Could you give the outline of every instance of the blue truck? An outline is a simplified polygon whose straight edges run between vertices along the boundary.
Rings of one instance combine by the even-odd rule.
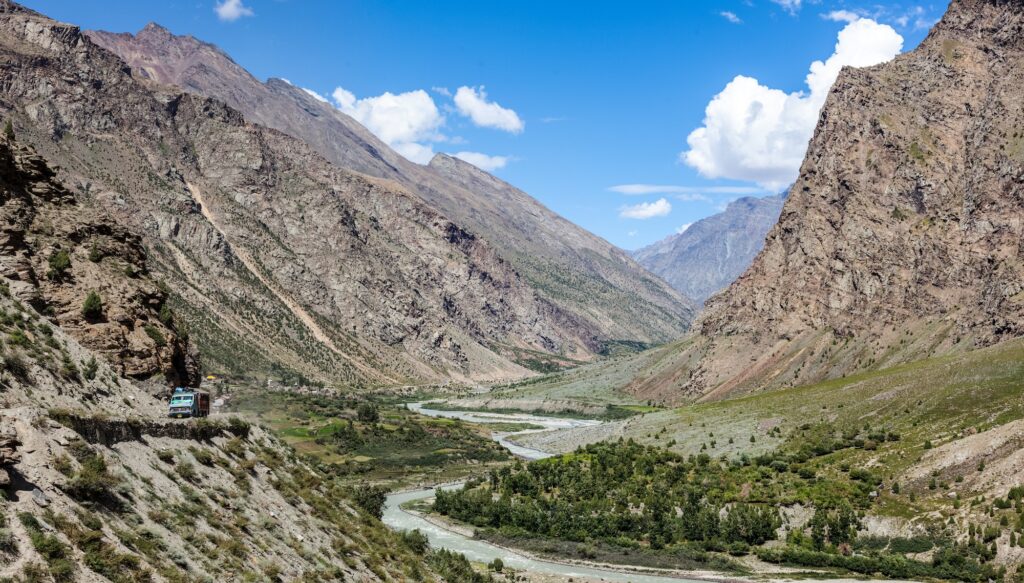
[[[170,401],[168,411],[168,416],[172,418],[192,418],[207,417],[210,412],[210,394],[196,389],[178,387],[175,389]]]

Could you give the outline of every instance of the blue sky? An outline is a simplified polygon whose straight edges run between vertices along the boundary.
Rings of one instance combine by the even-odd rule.
[[[226,0],[196,0],[136,1],[27,0],[25,4],[50,16],[88,28],[135,32],[152,20],[179,34],[190,34],[220,46],[258,78],[281,77],[335,101],[410,156],[424,158],[431,152],[467,152],[475,163],[498,167],[492,171],[582,226],[629,250],[648,244],[722,208],[731,199],[744,194],[766,195],[792,178],[827,86],[839,65],[876,63],[917,45],[945,9],[945,1],[864,3],[822,0],[730,0],[699,2],[564,2],[376,1]],[[813,61],[825,61],[811,81],[825,88],[807,87],[807,76]],[[842,37],[842,55],[829,61]],[[387,92],[399,97],[389,100],[375,99]]]

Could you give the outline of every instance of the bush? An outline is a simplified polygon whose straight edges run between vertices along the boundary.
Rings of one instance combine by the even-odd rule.
[[[95,379],[98,369],[98,363],[94,356],[90,356],[88,360],[84,364],[82,370],[82,374],[85,379],[90,381]]]
[[[361,508],[379,520],[383,514],[383,507],[387,497],[388,489],[382,486],[372,486],[363,484],[356,487],[351,490],[353,501]]]
[[[186,461],[177,465],[176,470],[179,476],[190,482],[195,482],[200,478],[194,467],[191,463]]]
[[[65,250],[59,250],[52,253],[48,260],[49,269],[46,276],[53,281],[61,281],[65,279],[71,266],[70,254]]]
[[[2,360],[3,368],[19,381],[27,381],[29,377],[30,367],[28,362],[20,352],[10,351],[3,355]]]
[[[86,319],[95,320],[101,317],[103,312],[103,304],[100,295],[94,291],[91,291],[87,296],[82,307],[82,314]]]
[[[422,555],[426,553],[429,548],[429,541],[427,536],[418,529],[414,529],[410,531],[403,531],[401,534],[401,538],[404,544],[414,553],[418,555]]]
[[[498,573],[502,573],[504,566],[503,562],[500,558],[496,558],[488,564],[488,568]]]
[[[167,340],[160,330],[153,326],[146,324],[143,328],[147,335],[153,340],[157,347],[161,348],[167,346]]]
[[[380,418],[378,409],[373,403],[363,402],[357,408],[357,418],[360,422],[369,423],[377,422]]]
[[[94,454],[82,460],[82,466],[65,488],[69,495],[79,501],[110,502],[114,500],[113,493],[121,483],[121,479],[109,472],[104,457],[99,454]]]
[[[207,466],[212,466],[215,461],[214,455],[208,450],[204,449],[192,448],[190,451],[198,463]]]
[[[0,528],[0,553],[15,554],[18,552],[18,548],[17,541],[12,531],[6,528]]]

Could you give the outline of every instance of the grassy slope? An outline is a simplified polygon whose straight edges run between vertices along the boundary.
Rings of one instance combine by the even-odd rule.
[[[490,429],[456,420],[418,415],[399,405],[380,404],[380,422],[366,423],[357,420],[352,400],[341,397],[309,397],[277,393],[243,392],[232,397],[232,408],[255,417],[298,452],[332,465],[346,481],[382,483],[395,490],[418,482],[443,483],[507,463],[512,458],[489,437]],[[340,439],[350,421],[362,438],[357,444]],[[415,437],[405,438],[403,432],[410,429],[421,430]],[[315,400],[316,408],[309,406]]]
[[[666,446],[685,455],[705,451],[713,456],[761,453],[778,448],[794,448],[814,437],[816,430],[800,430],[800,426],[831,427],[840,432],[866,429],[899,433],[901,440],[879,443],[876,449],[846,448],[821,459],[823,476],[858,467],[869,468],[888,483],[901,482],[901,494],[883,491],[876,507],[876,514],[900,517],[921,516],[932,510],[965,519],[968,508],[953,512],[952,491],[965,500],[981,494],[1001,495],[1024,476],[1014,476],[1016,447],[975,447],[976,443],[1007,428],[1005,424],[1024,418],[1024,340],[1016,340],[968,353],[922,360],[913,363],[806,386],[761,392],[735,399],[686,406],[635,417],[623,424],[623,434],[643,443]],[[938,470],[936,489],[929,488],[933,469]],[[982,460],[989,467],[982,473],[976,469]],[[565,438],[569,450],[580,442]],[[926,450],[926,440],[935,448]]]

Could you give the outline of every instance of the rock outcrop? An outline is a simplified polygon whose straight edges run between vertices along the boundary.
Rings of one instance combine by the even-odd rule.
[[[121,56],[131,66],[135,75],[226,102],[253,121],[282,131],[305,142],[335,165],[397,182],[491,246],[500,257],[510,263],[539,296],[560,309],[563,325],[574,329],[584,343],[575,355],[586,358],[605,349],[609,341],[628,340],[655,343],[677,339],[687,328],[694,312],[693,305],[656,277],[652,277],[623,251],[559,216],[522,191],[461,160],[439,153],[427,167],[412,163],[386,145],[350,117],[280,78],[261,83],[218,48],[189,36],[177,36],[152,23],[134,35],[91,31],[87,33],[93,40]]]
[[[434,210],[400,184],[336,167],[294,137],[246,122],[241,114],[222,102],[137,78],[119,57],[95,44],[76,27],[59,23],[5,1],[0,6],[0,114],[13,121],[18,137],[60,168],[56,178],[83,193],[82,204],[95,205],[144,240],[149,266],[171,291],[171,308],[186,325],[209,366],[241,374],[283,368],[312,378],[357,384],[522,377],[531,373],[516,361],[518,353],[545,354],[560,358],[587,358],[596,342],[596,330],[538,292],[486,240]]]
[[[728,286],[748,268],[756,255],[763,247],[766,235],[777,222],[785,199],[784,195],[757,197],[746,197],[730,202],[724,211],[697,221],[681,233],[674,234],[658,242],[635,251],[632,256],[643,266],[669,283],[677,290],[701,305],[712,295]]]
[[[675,365],[633,383],[636,392],[668,400],[721,397],[732,393],[803,383],[944,353],[988,345],[1024,334],[1024,92],[1024,3],[989,0],[954,0],[945,15],[918,48],[878,67],[842,70],[824,107],[799,176],[763,249],[746,273],[726,291],[710,300],[693,340],[674,356]]]
[[[95,209],[79,204],[77,195],[55,179],[55,172],[40,155],[11,138],[0,138],[0,272],[12,294],[35,306],[87,347],[101,354],[124,376],[140,379],[160,377],[170,385],[199,386],[200,365],[187,340],[178,334],[163,289],[146,273],[146,256],[139,238]],[[97,303],[91,312],[84,307],[91,294]]]

